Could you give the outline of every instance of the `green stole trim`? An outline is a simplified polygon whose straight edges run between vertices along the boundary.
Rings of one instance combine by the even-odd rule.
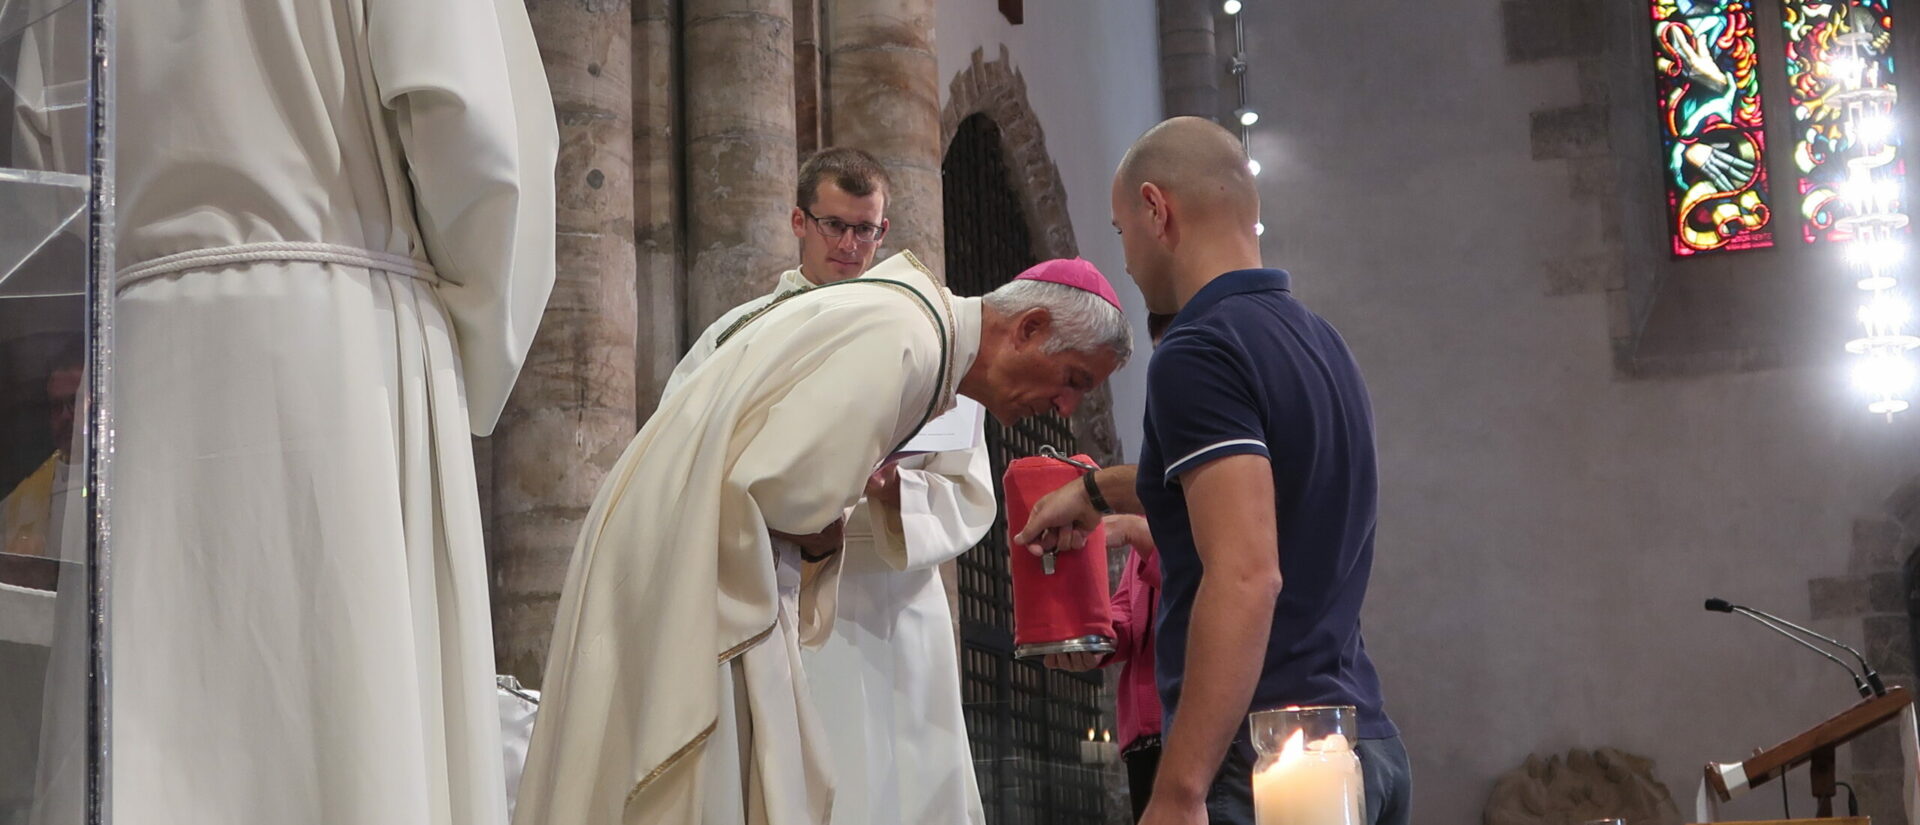
[[[915,435],[931,421],[938,406],[949,368],[951,356],[948,332],[940,322],[940,313],[920,291],[911,284],[891,279],[862,277],[809,287],[780,295],[765,305],[738,319],[716,338],[716,350],[748,324],[789,299],[832,287],[862,284],[893,287],[911,295],[923,305],[930,321],[934,324],[940,344],[939,381],[919,424],[913,429]],[[914,437],[910,435],[887,454],[897,453]]]

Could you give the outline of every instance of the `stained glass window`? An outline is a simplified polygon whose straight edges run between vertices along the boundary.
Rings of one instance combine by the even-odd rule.
[[[1877,105],[1872,95],[1859,95],[1860,88],[1888,90],[1881,99],[1890,110],[1894,90],[1890,0],[1782,0],[1787,67],[1794,126],[1793,158],[1796,169],[1802,237],[1809,242],[1847,240],[1852,234],[1843,220],[1850,211],[1844,200],[1870,178],[1872,189],[1898,197],[1904,169],[1897,156],[1898,136],[1892,133],[1890,112],[1859,112],[1860,107]],[[1871,174],[1849,168],[1870,165],[1849,162],[1863,154],[1875,155]]]
[[[1651,0],[1672,254],[1683,257],[1710,251],[1760,248],[1773,244],[1753,12],[1750,0]]]

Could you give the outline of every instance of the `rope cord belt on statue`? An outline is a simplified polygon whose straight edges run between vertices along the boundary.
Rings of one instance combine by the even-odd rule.
[[[152,259],[122,269],[116,275],[116,292],[147,280],[171,274],[261,262],[307,262],[359,267],[415,279],[438,285],[441,281],[431,263],[407,256],[336,244],[313,242],[260,242],[193,250]]]
[[[931,397],[920,421],[912,430],[916,434],[934,418],[942,400],[952,394],[951,357],[951,335],[948,325],[940,322],[939,314],[930,300],[911,284],[890,279],[862,277],[810,287],[781,295],[762,307],[742,317],[716,337],[716,347],[722,346],[745,326],[787,300],[829,288],[860,284],[888,287],[912,296],[920,302],[928,319],[934,323],[940,343],[939,372],[943,379],[943,387]],[[911,434],[888,453],[899,453],[912,438]],[[909,256],[910,263],[924,271],[924,267],[908,253],[901,253]]]

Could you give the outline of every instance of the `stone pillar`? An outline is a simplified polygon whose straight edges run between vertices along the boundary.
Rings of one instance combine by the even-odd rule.
[[[631,42],[632,76],[634,221],[637,263],[636,284],[641,321],[638,326],[637,411],[640,423],[650,416],[683,351],[685,269],[683,256],[684,228],[681,193],[679,98],[682,83],[679,68],[679,3],[674,0],[640,0],[634,5]]]
[[[561,146],[557,173],[557,281],[530,354],[493,439],[495,528],[498,542],[493,569],[496,656],[500,669],[535,687],[540,683],[557,603],[579,528],[603,477],[635,433],[635,327],[633,195],[629,4],[623,0],[536,0],[529,9],[558,114]]]
[[[827,140],[833,145],[860,148],[873,154],[886,166],[895,186],[886,211],[892,227],[880,256],[909,248],[943,280],[944,256],[938,66],[934,49],[934,16],[932,0],[826,0],[830,3],[827,75]]]
[[[821,44],[821,0],[793,0],[793,20],[795,35],[795,105],[798,155],[803,158],[818,150],[822,144],[822,120],[821,115],[823,54]]]
[[[797,175],[793,53],[792,0],[686,0],[684,4],[687,236],[687,332],[689,341],[728,309],[769,291],[781,272],[798,264],[798,246],[789,223]]]
[[[1219,121],[1222,104],[1219,94],[1219,79],[1222,69],[1215,47],[1215,0],[1158,0],[1163,117],[1198,116]]]

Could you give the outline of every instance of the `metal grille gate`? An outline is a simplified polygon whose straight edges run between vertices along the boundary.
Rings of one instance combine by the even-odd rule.
[[[1079,744],[1100,721],[1100,675],[1048,671],[1038,663],[1013,659],[1011,586],[1008,571],[1005,513],[1001,514],[983,542],[958,559],[964,714],[989,825],[1094,825],[1105,821],[1106,797],[1100,773],[1079,763]],[[1036,263],[1026,220],[1013,189],[998,127],[982,113],[962,121],[943,161],[946,274],[950,288],[958,295],[982,295]],[[1073,453],[1075,445],[1068,421],[1050,413],[1005,428],[989,417],[986,431],[998,500],[1005,501],[1000,479],[1011,459],[1037,454],[1045,443]]]

